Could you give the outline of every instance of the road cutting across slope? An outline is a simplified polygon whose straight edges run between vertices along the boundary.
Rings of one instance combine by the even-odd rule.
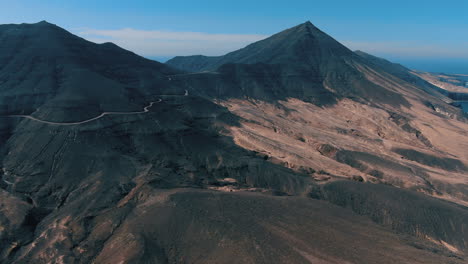
[[[168,75],[166,76],[170,82],[171,81],[172,81],[174,77],[182,76],[186,76],[202,74],[220,74],[219,72],[211,71],[201,71],[203,72],[186,73],[180,74]]]
[[[14,117],[23,118],[50,125],[67,126],[80,125],[88,123],[99,119],[105,116],[112,115],[128,115],[141,114],[146,113],[150,111],[149,109],[156,103],[158,103],[162,102],[162,99],[157,99],[159,100],[155,102],[151,102],[145,107],[144,107],[143,111],[131,112],[104,112],[98,116],[86,120],[75,122],[53,122],[39,119],[34,117],[30,115],[10,115],[6,117]]]

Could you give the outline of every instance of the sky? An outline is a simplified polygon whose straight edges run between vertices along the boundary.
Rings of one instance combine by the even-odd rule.
[[[394,0],[390,1],[350,0],[290,0],[286,1],[246,0],[196,0],[189,1],[173,0],[29,0],[0,0],[0,24],[15,23],[32,23],[44,20],[58,25],[82,37],[95,42],[113,42],[140,55],[162,61],[177,55],[190,55],[199,54],[215,56],[224,54],[298,24],[309,21],[353,50],[357,49],[401,63],[407,66],[423,70],[468,73],[468,0],[462,0]]]

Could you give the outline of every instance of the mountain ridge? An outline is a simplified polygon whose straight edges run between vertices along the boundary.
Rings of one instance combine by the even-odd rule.
[[[466,177],[468,161],[467,121],[456,118],[455,108],[427,93],[417,83],[412,84],[391,73],[387,64],[373,63],[350,51],[310,24],[303,24],[234,55],[235,61],[221,64],[215,72],[187,73],[137,56],[112,44],[92,44],[45,23],[29,27],[31,31],[7,33],[0,27],[0,263],[118,263],[259,263],[264,262],[327,263],[465,263],[467,258],[468,184]],[[58,34],[56,40],[49,43],[43,27]]]
[[[30,114],[39,118],[58,121],[73,121],[80,117],[86,116],[91,117],[106,111],[133,110],[139,109],[148,102],[142,95],[150,93],[153,86],[161,86],[167,74],[175,74],[179,72],[163,64],[146,59],[112,44],[96,44],[82,39],[55,25],[45,22],[31,24],[9,25],[0,27],[0,40],[2,44],[0,52],[0,81],[1,85],[0,106],[0,111],[6,114]],[[16,101],[13,105],[10,100]]]
[[[208,65],[195,67],[186,67],[178,61],[189,59],[192,56],[182,57],[176,57],[165,63],[167,64],[190,72],[205,71],[213,71],[223,64],[231,63],[248,64],[259,63],[274,64],[286,60],[290,60],[289,56],[293,55],[297,59],[299,54],[292,54],[288,51],[295,48],[294,46],[299,44],[308,46],[307,49],[320,52],[320,47],[330,47],[322,52],[326,53],[331,51],[340,55],[352,55],[351,51],[337,42],[325,33],[316,27],[309,21],[307,22],[275,34],[268,38],[251,44],[241,49],[222,56],[214,57],[208,57],[201,55],[196,55],[192,57],[206,62]],[[316,49],[313,48],[315,45]]]
[[[310,21],[285,30],[270,37],[251,44],[246,47],[219,57],[206,57],[198,55],[193,57],[177,57],[171,60],[165,64],[184,71],[193,72],[202,71],[196,74],[184,78],[193,80],[203,76],[205,72],[215,71],[219,74],[215,92],[208,89],[196,91],[192,89],[192,92],[212,96],[231,96],[240,97],[245,96],[265,100],[282,100],[289,97],[301,99],[319,105],[332,105],[342,98],[349,98],[374,103],[381,103],[402,106],[409,106],[408,102],[399,94],[394,92],[366,79],[360,68],[367,67],[368,62],[310,23]]]

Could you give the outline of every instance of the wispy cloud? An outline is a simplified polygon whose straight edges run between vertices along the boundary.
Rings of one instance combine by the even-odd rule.
[[[418,57],[441,58],[451,58],[464,59],[468,58],[468,45],[447,45],[442,46],[440,45],[431,45],[423,43],[398,41],[377,42],[342,41],[342,43],[351,49],[356,50],[361,50],[373,54],[382,54],[405,57]]]
[[[216,55],[222,55],[226,53],[243,47],[253,42],[266,38],[266,35],[232,34],[215,34],[196,32],[149,31],[126,28],[117,30],[106,30],[88,29],[76,31],[76,33],[86,39],[97,43],[112,42],[120,46],[143,56],[163,56],[192,55],[199,54],[215,56]]]

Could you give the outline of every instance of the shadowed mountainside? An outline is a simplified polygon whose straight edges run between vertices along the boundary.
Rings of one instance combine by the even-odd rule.
[[[198,57],[205,64],[197,69],[217,72],[188,74],[156,62],[149,61],[111,44],[92,44],[44,21],[38,24],[0,25],[0,262],[5,263],[283,263],[465,263],[467,254],[467,184],[466,121],[456,117],[456,109],[447,104],[447,112],[438,112],[428,106],[445,103],[393,73],[350,51],[308,22],[221,58]],[[18,116],[12,114],[30,115],[36,119]],[[104,112],[128,113],[111,115]]]
[[[111,43],[95,44],[73,35],[58,27],[44,21],[36,24],[0,25],[0,110],[2,114],[31,114],[36,117],[53,121],[74,121],[93,117],[105,111],[136,111],[149,102],[146,97],[158,92],[158,88],[165,85],[166,75],[178,73],[177,71],[159,63],[142,58]]]
[[[192,56],[184,57],[176,57],[166,63],[189,72],[214,71],[223,65],[232,63],[241,64],[254,64],[258,63],[271,64],[294,64],[294,67],[301,68],[308,68],[319,67],[321,63],[327,64],[333,62],[329,58],[344,58],[354,56],[351,51],[317,28],[310,22],[305,23],[283,31],[268,38],[251,44],[244,48],[219,57]]]
[[[191,56],[187,57],[179,57],[169,60],[166,64],[185,71],[194,72],[200,72],[200,74],[183,75],[176,79],[185,82],[189,79],[190,87],[194,92],[220,98],[248,96],[255,99],[266,100],[281,100],[290,97],[301,99],[319,105],[330,105],[342,98],[352,98],[356,100],[385,102],[391,104],[408,106],[408,102],[399,94],[368,80],[358,68],[365,65],[366,61],[316,27],[310,21],[286,30],[234,52],[218,57]],[[218,73],[215,80],[209,79],[213,84],[207,87],[193,84],[200,84],[206,81],[206,75],[214,71]]]
[[[421,155],[433,156],[432,161],[452,160],[462,167],[467,163],[467,157],[462,145],[466,147],[466,120],[461,110],[446,103],[451,100],[438,92],[438,88],[417,76],[404,67],[359,51],[354,53],[314,26],[309,21],[226,55],[218,57],[191,56],[187,57],[177,57],[166,64],[188,71],[203,71],[198,73],[186,74],[172,77],[171,81],[186,86],[191,93],[218,99],[221,104],[240,117],[242,126],[230,129],[237,144],[245,148],[264,153],[277,162],[298,170],[319,171],[329,167],[336,171],[331,174],[352,178],[356,176],[376,182],[386,182],[400,187],[414,189],[438,196],[446,195],[446,199],[465,204],[468,196],[466,170],[453,170],[438,166],[436,170],[424,167],[432,164],[418,162]],[[416,149],[409,151],[411,157],[395,155],[394,148]],[[440,133],[450,133],[453,137],[441,139]],[[323,151],[323,146],[329,146],[331,151]],[[447,178],[451,178],[451,187],[447,186]],[[408,160],[417,162],[410,165]]]

